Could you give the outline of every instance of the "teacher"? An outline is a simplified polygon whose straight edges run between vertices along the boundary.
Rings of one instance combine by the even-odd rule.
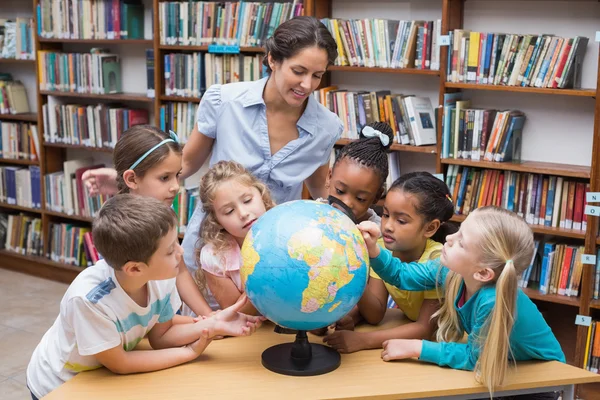
[[[327,197],[325,183],[329,169],[329,156],[344,127],[339,118],[316,100],[311,94],[319,86],[328,66],[333,64],[338,54],[336,42],[323,24],[314,17],[296,17],[281,24],[266,42],[266,55],[263,62],[268,72],[268,77],[252,82],[243,82],[212,86],[205,92],[196,114],[196,123],[188,142],[184,147],[182,177],[189,177],[201,167],[211,153],[210,166],[221,160],[233,160],[242,164],[268,186],[276,203],[282,203],[301,198],[303,182],[313,198]],[[198,242],[200,226],[204,216],[199,205],[188,224],[183,242],[185,264],[193,276],[198,267],[196,260],[196,249],[202,244]],[[219,307],[213,299],[206,299],[213,308]]]

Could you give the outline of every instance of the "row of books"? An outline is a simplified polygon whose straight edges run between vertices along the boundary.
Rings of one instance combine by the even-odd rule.
[[[0,202],[30,208],[41,209],[41,176],[39,166],[20,167],[8,166],[6,167],[0,167]]]
[[[123,132],[136,124],[149,124],[149,117],[148,110],[142,109],[132,109],[114,105],[100,103],[96,105],[66,104],[59,104],[53,96],[48,96],[48,102],[42,106],[44,130],[44,141],[48,143],[59,143],[101,148],[113,148]]]
[[[182,186],[175,198],[173,204],[173,208],[178,217],[179,223],[179,233],[185,233],[188,224],[199,201],[199,192],[197,187],[191,188],[186,188]]]
[[[45,195],[46,209],[70,215],[76,215],[84,217],[94,217],[109,197],[105,195],[90,196],[88,188],[82,183],[82,176],[84,172],[90,169],[94,169],[104,167],[104,164],[95,165],[92,158],[68,160],[63,163],[63,170],[45,175]]]
[[[593,277],[593,292],[592,297],[597,300],[600,299],[600,247],[597,251],[596,258],[596,262]]]
[[[120,93],[122,89],[120,60],[118,54],[111,54],[108,49],[94,48],[88,53],[66,53],[47,51],[39,51],[39,80],[40,90],[99,94]]]
[[[160,129],[166,132],[170,130],[176,132],[181,143],[186,143],[188,140],[194,127],[196,119],[196,112],[198,107],[198,103],[168,102],[161,105],[160,110]]]
[[[99,259],[98,253],[93,243],[91,229],[88,227],[82,227],[67,223],[50,223],[49,228],[49,245],[46,257],[55,262],[84,268],[94,265]]]
[[[335,65],[392,68],[411,68],[439,70],[440,66],[440,50],[441,20],[430,21],[373,19],[360,19],[354,20],[332,19],[325,18],[321,20],[326,25],[336,40],[339,55]]]
[[[140,0],[130,0],[126,1],[112,0],[79,1],[69,0],[41,0],[36,8],[38,20],[38,36],[45,38],[72,39],[142,39],[144,34],[144,6]]]
[[[313,96],[323,105],[339,116],[344,125],[343,138],[357,139],[364,126],[373,122],[386,122],[391,126],[395,133],[397,143],[416,146],[436,144],[436,116],[429,98],[410,95],[393,94],[388,89],[374,92],[339,90],[336,85],[313,91]]]
[[[0,249],[3,249],[25,255],[38,256],[42,256],[43,252],[42,223],[40,218],[36,218],[22,213],[17,215],[16,214],[0,213]]]
[[[263,76],[262,55],[221,55],[206,53],[192,53],[188,54],[176,53],[164,54],[165,95],[170,96],[200,97],[207,88],[214,84],[223,84],[244,81],[255,81]]]
[[[500,162],[515,160],[520,160],[520,154],[521,136],[526,117],[520,110],[507,110],[481,109],[471,108],[471,100],[462,100],[462,93],[450,93],[444,95],[442,142],[442,158],[467,159],[478,161],[482,160]]]
[[[531,225],[535,225],[568,229],[585,232],[587,225],[587,216],[583,213],[586,195],[589,190],[589,184],[560,177],[529,173],[480,169],[476,168],[450,165],[446,177],[446,183],[450,189],[455,206],[456,214],[468,215],[472,211],[482,206],[495,205],[516,213]]]
[[[29,123],[9,122],[0,122],[0,158],[8,159],[37,161],[40,150],[39,147],[39,141],[37,125]]]
[[[519,281],[519,286],[523,288],[530,287],[535,287],[543,294],[555,294],[576,297],[578,296],[582,278],[583,270],[583,264],[580,257],[586,252],[584,246],[572,246],[564,244],[560,244],[550,241],[544,243],[536,240],[535,245],[535,250],[531,264],[521,275]]]
[[[0,58],[13,59],[31,60],[35,59],[35,53],[33,27],[34,23],[32,18],[17,17],[15,20],[0,19]]]
[[[250,46],[262,46],[267,38],[271,37],[278,26],[283,22],[296,16],[303,15],[304,11],[302,1],[295,0],[288,2],[210,2],[206,1],[190,2],[159,2],[160,43],[168,45],[208,45],[212,44]]]
[[[22,82],[13,80],[11,74],[0,73],[0,114],[11,114],[28,113],[30,110],[26,90]]]
[[[600,321],[592,321],[588,328],[585,351],[584,356],[584,360],[583,364],[585,369],[596,374],[600,373]]]
[[[471,32],[467,30],[457,29],[451,32],[451,44],[447,79],[451,82],[457,82],[545,88],[563,88],[579,86],[580,71],[588,41],[587,37],[564,38],[552,35],[531,35]]]

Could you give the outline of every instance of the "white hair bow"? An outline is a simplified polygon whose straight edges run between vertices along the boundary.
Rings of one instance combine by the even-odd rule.
[[[368,138],[378,137],[380,140],[383,146],[388,146],[390,140],[388,136],[370,126],[365,126],[362,131],[363,136],[367,137]]]

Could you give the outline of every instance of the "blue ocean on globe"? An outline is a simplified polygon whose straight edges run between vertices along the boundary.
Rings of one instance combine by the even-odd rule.
[[[260,313],[270,320],[284,327],[299,330],[310,330],[328,326],[347,314],[359,300],[365,289],[369,273],[368,252],[362,235],[350,218],[330,205],[310,200],[298,200],[279,205],[268,211],[255,222],[248,234],[242,247],[243,265],[241,269],[242,282],[250,300]]]

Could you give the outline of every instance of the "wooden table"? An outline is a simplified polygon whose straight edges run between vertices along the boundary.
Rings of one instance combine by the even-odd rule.
[[[331,373],[310,377],[295,377],[276,374],[261,366],[261,353],[267,348],[275,344],[294,341],[295,335],[273,333],[273,324],[267,323],[252,336],[214,341],[196,361],[166,370],[151,373],[117,376],[103,368],[95,371],[81,373],[48,395],[43,400],[95,400],[116,399],[139,400],[204,399],[349,399],[403,399],[416,398],[467,399],[483,398],[487,395],[485,388],[474,381],[474,373],[469,371],[459,371],[411,360],[385,363],[380,359],[380,350],[363,351],[342,356],[341,366]],[[511,370],[503,391],[494,395],[526,394],[554,390],[566,390],[563,399],[573,399],[573,385],[600,381],[600,376],[578,368],[557,362],[525,362]],[[386,328],[407,322],[401,313],[390,309],[383,323]],[[311,342],[319,342],[320,338],[310,335]],[[361,327],[361,330],[369,330],[373,327]]]

